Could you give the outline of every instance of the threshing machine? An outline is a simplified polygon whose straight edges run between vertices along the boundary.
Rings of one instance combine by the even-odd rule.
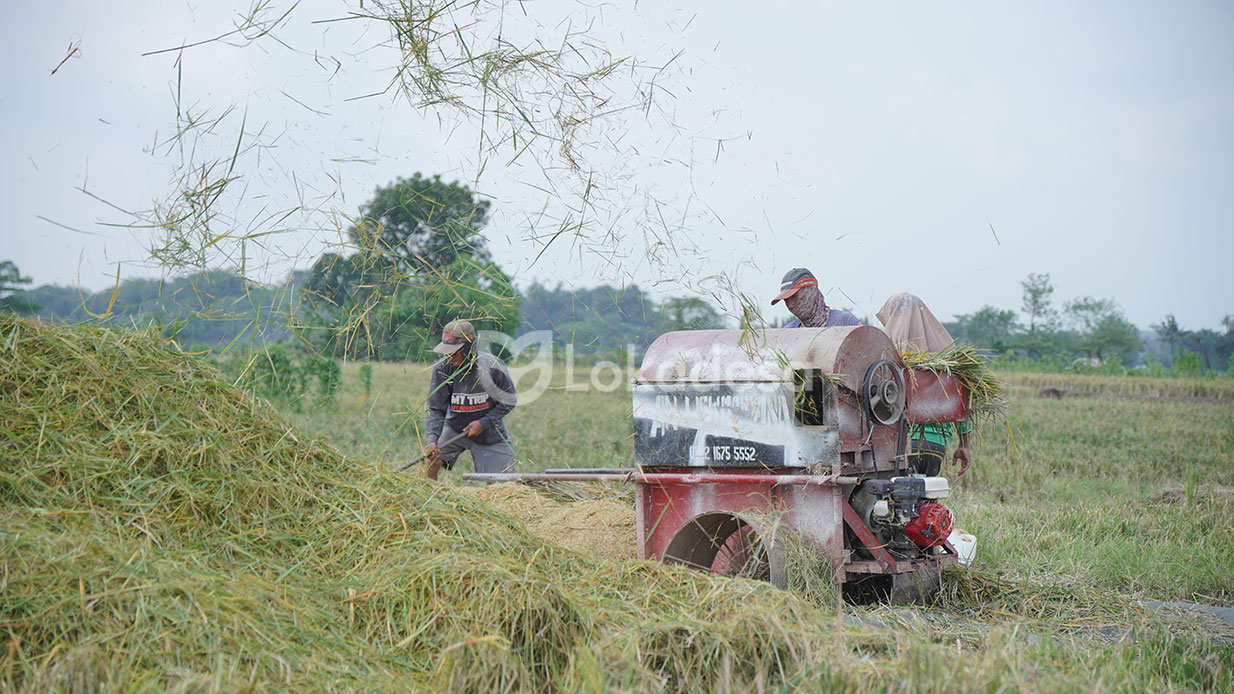
[[[952,516],[940,502],[950,493],[946,478],[914,475],[907,465],[908,428],[916,423],[961,421],[967,414],[967,393],[957,381],[929,371],[906,370],[888,335],[874,326],[776,329],[757,333],[719,330],[669,332],[649,346],[633,386],[634,468],[562,469],[536,474],[464,475],[475,480],[626,480],[635,483],[639,556],[729,574],[747,575],[785,586],[794,565],[788,558],[790,541],[824,556],[847,594],[897,602],[917,601],[937,591],[940,568],[956,561],[956,551],[947,543]]]

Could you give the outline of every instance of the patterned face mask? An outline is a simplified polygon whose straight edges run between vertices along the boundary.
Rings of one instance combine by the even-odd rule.
[[[804,287],[797,291],[797,300],[789,310],[807,327],[825,327],[829,319],[830,309],[825,303],[823,296],[817,287]]]

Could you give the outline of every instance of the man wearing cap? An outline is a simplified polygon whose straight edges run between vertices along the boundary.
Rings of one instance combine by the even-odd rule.
[[[514,470],[515,454],[502,420],[516,405],[516,391],[506,366],[498,357],[476,351],[476,331],[469,321],[453,320],[444,327],[441,342],[432,350],[445,356],[434,365],[431,378],[425,434],[428,442],[422,451],[429,461],[427,476],[434,480],[443,464],[449,470],[464,450],[471,450],[476,472],[506,472]],[[461,433],[467,434],[463,438],[439,448],[438,441],[448,441]]]
[[[785,274],[781,282],[779,295],[771,301],[772,306],[783,299],[785,305],[796,318],[784,327],[788,328],[803,327],[822,327],[855,326],[862,325],[853,313],[827,306],[814,275],[806,268],[794,268]]]

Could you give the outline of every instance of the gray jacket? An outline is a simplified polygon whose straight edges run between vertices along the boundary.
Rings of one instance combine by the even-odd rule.
[[[445,426],[459,433],[471,421],[480,421],[485,430],[473,440],[483,444],[493,444],[510,438],[501,420],[516,406],[517,396],[506,366],[500,359],[490,354],[481,352],[456,369],[446,357],[434,364],[431,380],[425,431],[428,442],[437,442]]]

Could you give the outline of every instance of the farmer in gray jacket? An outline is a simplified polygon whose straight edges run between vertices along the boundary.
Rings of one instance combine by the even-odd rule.
[[[508,472],[514,469],[515,453],[502,420],[516,406],[516,391],[505,364],[492,354],[478,352],[476,348],[476,331],[469,321],[453,320],[443,328],[442,341],[432,350],[446,356],[434,365],[427,404],[426,436],[428,443],[422,450],[429,462],[427,477],[435,480],[442,465],[450,469],[464,450],[471,450],[476,472]],[[438,440],[447,441],[460,433],[466,433],[465,437],[439,449]]]

